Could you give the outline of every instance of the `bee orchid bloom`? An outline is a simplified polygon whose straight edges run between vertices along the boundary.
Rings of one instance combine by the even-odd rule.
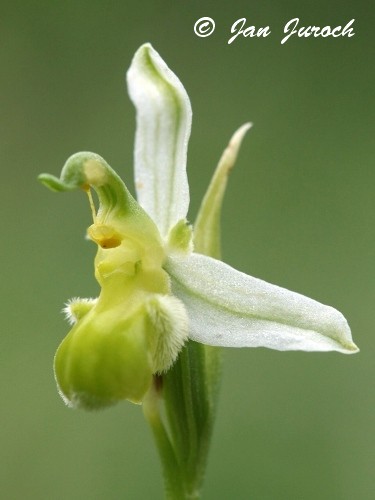
[[[137,202],[132,196],[120,178],[101,157],[93,153],[77,153],[67,160],[59,179],[46,173],[38,178],[54,191],[84,190],[89,194],[94,223],[88,228],[88,237],[99,246],[95,260],[95,276],[102,289],[98,299],[73,299],[66,307],[67,316],[74,325],[58,349],[55,358],[55,374],[60,393],[67,404],[90,409],[107,406],[123,399],[141,403],[149,388],[154,374],[165,372],[172,366],[187,339],[213,346],[234,347],[263,347],[280,350],[357,352],[347,321],[337,310],[306,297],[247,275],[214,258],[193,251],[194,231],[186,220],[189,204],[189,189],[186,171],[187,148],[191,125],[191,105],[184,87],[153,48],[148,43],[137,50],[127,75],[129,94],[136,108],[137,124],[135,143],[135,179]],[[207,232],[218,222],[219,209],[228,171],[233,164],[243,136],[250,124],[246,124],[237,131],[225,153],[206,199],[205,219],[218,218],[207,225]],[[100,206],[96,212],[91,195],[91,188],[97,192]],[[196,229],[204,233],[204,221],[200,220]],[[211,255],[218,255],[218,250],[212,249]]]

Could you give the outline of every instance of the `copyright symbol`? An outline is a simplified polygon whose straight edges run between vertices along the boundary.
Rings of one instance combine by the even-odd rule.
[[[194,31],[197,36],[202,37],[206,37],[211,35],[215,29],[215,23],[213,19],[209,17],[203,17],[199,19],[195,23],[194,27]]]

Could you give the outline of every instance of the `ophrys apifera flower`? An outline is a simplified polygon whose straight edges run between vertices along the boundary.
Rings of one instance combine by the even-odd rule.
[[[150,386],[153,375],[165,372],[172,366],[188,338],[207,345],[230,347],[264,347],[281,350],[357,352],[348,324],[340,312],[306,297],[247,275],[212,257],[193,252],[194,231],[199,232],[201,243],[207,231],[210,255],[220,256],[212,232],[219,233],[219,213],[228,170],[232,167],[243,136],[250,124],[245,125],[238,130],[224,154],[207,195],[195,228],[188,225],[189,189],[186,171],[187,146],[191,127],[191,106],[184,87],[152,47],[148,43],[137,50],[127,76],[129,93],[137,112],[137,127],[135,144],[135,179],[137,202],[132,196],[121,179],[101,157],[93,153],[77,153],[67,160],[59,179],[43,173],[39,180],[55,191],[67,191],[81,189],[89,193],[94,221],[86,233],[98,246],[95,262],[95,276],[102,289],[97,300],[74,299],[65,307],[73,327],[58,349],[55,359],[55,374],[61,395],[69,405],[90,408],[107,406],[123,399],[141,403]],[[91,188],[97,192],[99,203],[97,211],[91,197]]]

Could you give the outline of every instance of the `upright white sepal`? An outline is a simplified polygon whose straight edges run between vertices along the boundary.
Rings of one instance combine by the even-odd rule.
[[[162,236],[166,237],[169,231],[177,222],[186,217],[189,204],[189,189],[186,171],[187,146],[190,134],[192,113],[189,98],[182,84],[150,44],[145,44],[139,48],[134,57],[127,76],[129,94],[136,108],[137,126],[135,142],[135,183],[139,203],[157,224]]]
[[[169,258],[166,264],[166,268],[172,278],[173,291],[184,303],[189,315],[190,329],[189,335],[192,339],[205,344],[229,347],[265,347],[278,350],[337,351],[348,354],[357,352],[358,348],[352,341],[351,332],[346,320],[340,312],[333,308],[319,303],[314,300],[247,275],[234,269],[222,262],[199,254],[193,254],[186,259]]]

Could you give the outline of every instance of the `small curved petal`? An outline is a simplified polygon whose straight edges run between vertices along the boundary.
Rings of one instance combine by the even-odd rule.
[[[62,311],[66,319],[70,325],[73,325],[85,315],[94,307],[98,300],[99,299],[87,298],[80,298],[76,297],[69,300],[68,301]]]
[[[193,254],[185,259],[169,258],[166,264],[166,269],[172,277],[172,290],[184,303],[188,311],[190,326],[190,336],[193,340],[210,345],[230,347],[265,347],[278,350],[335,351],[350,354],[359,350],[352,340],[350,329],[343,315],[335,309],[298,294],[244,274],[219,261],[203,255]]]
[[[187,94],[182,84],[150,44],[145,44],[138,49],[127,74],[128,90],[137,112],[137,128],[135,142],[135,181],[138,201],[156,223],[162,235],[167,236],[168,232],[177,222],[186,217],[189,204],[189,189],[186,171],[187,146],[191,128],[191,105]]]

